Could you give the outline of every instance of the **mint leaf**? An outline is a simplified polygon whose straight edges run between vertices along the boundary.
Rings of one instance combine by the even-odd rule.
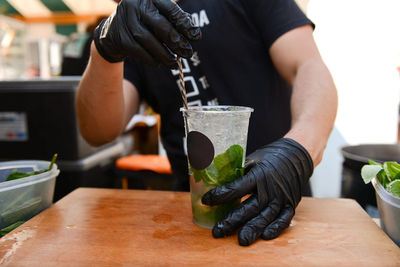
[[[382,164],[381,164],[370,159],[368,161],[370,165],[378,165],[383,167]]]
[[[388,184],[386,190],[393,194],[395,196],[400,198],[400,180],[395,180]]]
[[[370,159],[368,161],[370,165],[377,166],[379,166],[381,167],[383,171],[379,171],[376,175],[378,181],[386,188],[386,185],[391,182],[387,175],[385,171],[384,170],[384,165],[380,163],[374,161]],[[366,174],[365,177],[367,180],[365,180],[363,181],[367,183],[371,180],[368,181],[368,179],[372,179],[373,177],[372,178],[368,177],[370,178],[367,178],[368,174]],[[366,164],[365,166],[367,166]],[[375,167],[377,168],[379,167]],[[364,177],[362,178],[364,179]]]
[[[389,183],[390,183],[390,179],[387,176],[385,172],[386,171],[381,171],[377,176],[378,180],[382,185],[382,186],[386,188]]]
[[[233,145],[224,153],[219,155],[214,158],[213,163],[218,171],[217,182],[221,185],[232,181],[238,178],[237,169],[240,169],[242,167],[243,157],[243,148],[239,145]]]
[[[218,172],[213,164],[210,165],[210,166],[205,169],[201,170],[197,170],[193,168],[192,169],[193,174],[196,182],[198,182],[203,181],[206,185],[210,185],[215,186],[219,185],[217,180],[216,177],[218,176]]]
[[[206,172],[208,176],[208,181],[206,181],[206,184],[213,185],[221,185],[218,182],[218,178],[219,172],[217,168],[216,168],[214,163],[212,163],[207,169],[206,167]]]
[[[368,183],[376,176],[379,182],[385,189],[387,191],[393,195],[400,198],[400,164],[394,161],[387,161],[382,164],[376,162],[372,160],[368,160],[370,165],[364,165],[361,170],[361,175],[363,179],[366,184]]]
[[[361,170],[361,176],[363,179],[365,184],[367,184],[382,170],[383,170],[382,166],[378,165],[364,165]]]
[[[400,176],[400,164],[396,163],[398,162],[391,161],[387,161],[389,162],[384,162],[384,168],[385,172],[388,177],[390,181],[392,181],[396,179]]]
[[[216,178],[218,175],[218,171],[215,167],[213,163],[210,166],[205,169],[201,170],[197,170],[192,167],[191,166],[191,170],[193,173],[194,178],[196,182],[198,182],[202,181],[207,185],[214,186],[218,186],[219,184]]]
[[[231,166],[242,167],[243,159],[243,148],[239,145],[232,145],[225,153],[231,163]]]
[[[207,178],[207,174],[205,170],[197,170],[192,167],[191,166],[191,170],[193,174],[195,181],[195,182],[199,182],[203,180],[206,180]]]
[[[197,170],[192,167],[191,168],[196,182],[203,181],[206,185],[215,186],[219,186],[225,184],[234,180],[241,176],[243,176],[244,170],[242,166],[243,158],[243,148],[239,145],[232,145],[223,153],[216,156],[210,166],[202,170]]]

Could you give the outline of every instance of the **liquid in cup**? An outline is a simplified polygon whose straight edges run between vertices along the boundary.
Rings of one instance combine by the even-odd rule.
[[[181,108],[185,121],[186,136],[190,179],[190,187],[193,219],[194,223],[202,227],[211,229],[215,223],[222,219],[227,212],[240,203],[240,199],[223,205],[213,206],[208,206],[201,203],[202,196],[208,191],[217,186],[222,185],[242,176],[244,171],[243,165],[246,153],[247,135],[250,115],[253,109],[248,107],[234,106],[204,106],[198,107]]]

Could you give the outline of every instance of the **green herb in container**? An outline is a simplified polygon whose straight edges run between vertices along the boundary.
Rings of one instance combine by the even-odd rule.
[[[26,172],[21,172],[16,169],[12,170],[8,177],[7,177],[5,181],[9,181],[27,177],[43,173],[51,170],[55,162],[58,155],[59,154],[54,154],[52,160],[48,169],[44,169],[32,172],[24,173]]]
[[[385,189],[387,191],[396,197],[400,198],[400,164],[394,161],[387,161],[382,164],[376,162],[372,160],[369,160],[369,165],[364,165],[361,170],[361,175],[365,183],[368,184],[375,176],[379,182]]]

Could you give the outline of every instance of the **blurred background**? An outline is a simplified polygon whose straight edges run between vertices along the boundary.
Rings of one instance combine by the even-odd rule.
[[[92,30],[100,19],[111,14],[117,5],[110,0],[0,0],[0,152],[0,159],[7,160],[27,158],[49,159],[54,151],[58,149],[60,169],[66,178],[57,179],[66,182],[56,187],[56,199],[78,186],[117,186],[106,178],[114,174],[114,161],[134,151],[146,154],[163,154],[162,144],[158,143],[157,116],[144,104],[127,129],[127,134],[112,144],[99,148],[94,148],[85,143],[77,132],[73,99],[74,91],[87,62]],[[362,159],[371,155],[369,150],[355,151],[351,148],[366,144],[398,146],[399,138],[400,49],[400,0],[297,0],[298,4],[316,25],[314,36],[323,57],[332,74],[339,93],[339,109],[336,122],[322,162],[315,170],[311,180],[314,197],[354,197],[358,192],[344,192],[344,183],[359,173],[358,167],[344,162],[355,153]],[[7,127],[17,129],[20,135],[8,135],[4,132]],[[350,147],[349,153],[342,152],[344,147]],[[374,204],[374,198],[367,202]],[[69,144],[65,148],[60,144]]]
[[[16,0],[0,0],[0,25],[1,57],[0,78],[5,79],[35,77],[47,78],[61,75],[63,58],[79,58],[85,53],[89,53],[84,48],[86,41],[90,39],[94,24],[102,17],[107,16],[115,9],[116,3],[110,0],[87,0],[83,1],[73,0],[30,0],[26,1]]]

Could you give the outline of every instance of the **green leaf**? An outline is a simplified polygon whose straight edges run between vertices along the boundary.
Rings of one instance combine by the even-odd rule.
[[[385,171],[382,171],[378,173],[377,178],[380,183],[381,183],[384,188],[386,188],[386,186],[390,183],[390,179],[387,176]]]
[[[365,183],[369,183],[374,176],[376,176],[379,182],[387,191],[395,196],[400,198],[400,164],[394,161],[387,161],[382,164],[376,162],[372,160],[369,160],[369,165],[364,165],[361,170],[361,175]]]
[[[391,182],[396,179],[398,178],[395,178],[400,176],[400,164],[396,163],[398,162],[391,161],[387,161],[389,162],[384,162],[384,168],[385,172]]]
[[[32,172],[24,173],[25,172],[20,172],[16,169],[14,169],[9,175],[6,179],[5,181],[7,181],[14,180],[31,176],[43,173],[47,171],[48,170],[40,170]]]
[[[12,170],[8,177],[7,177],[5,181],[9,181],[27,177],[43,173],[51,170],[54,163],[58,155],[59,154],[54,154],[51,162],[48,169],[44,169],[32,172],[24,173],[25,172],[20,172],[16,169]]]
[[[376,176],[377,176],[380,171],[383,170],[382,166],[378,165],[364,165],[361,170],[361,176],[363,179],[365,184],[367,184]]]
[[[194,177],[196,182],[202,181],[206,184],[212,186],[219,186],[232,181],[243,175],[245,169],[242,167],[243,159],[243,148],[239,145],[232,145],[223,153],[216,156],[210,166],[202,170],[197,170],[191,167]]]
[[[371,159],[368,160],[368,161],[370,165],[378,165],[383,167],[381,163],[376,162]]]
[[[7,234],[18,227],[24,223],[26,222],[24,221],[18,221],[0,230],[0,234],[3,236]]]
[[[238,145],[232,145],[226,152],[215,157],[213,163],[218,172],[216,179],[220,185],[230,182],[237,178],[237,168],[242,168],[243,156],[243,148]]]
[[[206,171],[208,179],[206,182],[206,184],[211,185],[221,185],[218,182],[218,178],[219,172],[217,168],[216,169],[215,164],[211,164],[207,169],[206,167]]]
[[[218,175],[213,164],[211,164],[208,168],[201,170],[197,170],[193,168],[191,168],[192,171],[196,182],[198,182],[203,181],[205,184],[210,185],[216,186],[219,185],[215,177]]]
[[[31,175],[30,173],[26,173],[20,172],[16,169],[13,169],[6,179],[5,181],[9,181],[18,179],[30,176]]]
[[[193,174],[193,176],[195,180],[195,182],[199,182],[207,178],[203,177],[203,176],[207,175],[205,171],[206,170],[197,170],[190,166],[190,168]]]
[[[400,198],[400,180],[396,180],[394,181],[393,181],[387,185],[386,190],[395,196]]]
[[[25,217],[34,215],[38,210],[42,201],[41,197],[34,197],[17,206],[15,206],[1,213],[0,216],[3,222],[7,224],[11,224],[15,222],[25,218]]]
[[[226,155],[229,159],[231,164],[229,165],[236,167],[242,167],[243,161],[243,152],[244,154],[243,148],[239,145],[232,145],[225,153]]]

